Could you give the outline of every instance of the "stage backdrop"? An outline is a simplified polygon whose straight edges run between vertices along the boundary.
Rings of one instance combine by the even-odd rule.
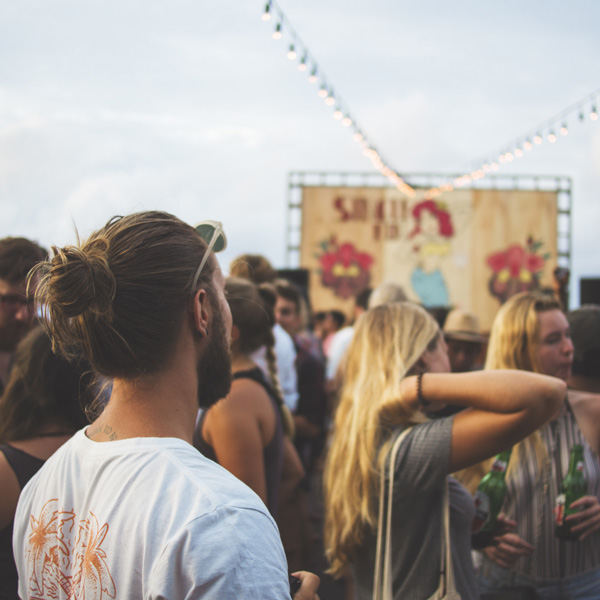
[[[482,189],[452,191],[434,199],[419,194],[410,200],[394,189],[366,187],[302,187],[301,267],[310,271],[310,295],[314,310],[340,309],[351,315],[354,295],[367,286],[374,287],[383,282],[398,282],[404,287],[409,298],[429,307],[442,306],[462,307],[479,315],[482,329],[487,332],[501,303],[516,292],[550,286],[557,257],[557,196],[556,192]]]

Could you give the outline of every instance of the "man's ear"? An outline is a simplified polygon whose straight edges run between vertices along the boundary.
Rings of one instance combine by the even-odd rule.
[[[194,324],[197,331],[204,337],[208,335],[208,325],[210,318],[210,305],[207,293],[204,289],[200,289],[194,294],[193,305]]]
[[[238,327],[234,324],[232,324],[231,333],[231,346],[232,346],[239,340],[240,336],[240,331]]]

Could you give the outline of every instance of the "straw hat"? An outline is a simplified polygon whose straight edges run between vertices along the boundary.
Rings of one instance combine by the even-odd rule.
[[[454,339],[480,343],[484,342],[485,338],[479,333],[479,325],[477,317],[473,314],[464,310],[456,308],[449,312],[445,321],[443,329],[445,337]]]

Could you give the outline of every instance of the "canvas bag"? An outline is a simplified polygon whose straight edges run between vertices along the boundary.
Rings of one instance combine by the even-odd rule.
[[[385,468],[380,471],[380,491],[376,559],[372,600],[393,600],[392,581],[391,532],[393,487],[396,456],[402,442],[411,428],[407,428],[396,439],[390,451],[389,472],[388,506],[384,533],[384,522]],[[441,542],[441,555],[440,578],[438,588],[427,600],[461,600],[460,595],[456,592],[450,545],[448,482],[444,483],[443,504],[443,524],[444,530]]]

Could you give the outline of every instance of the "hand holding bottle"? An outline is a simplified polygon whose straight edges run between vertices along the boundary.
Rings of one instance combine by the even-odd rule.
[[[571,524],[571,531],[575,534],[579,534],[578,540],[582,540],[600,529],[600,502],[598,498],[594,496],[586,495],[573,502],[570,508],[581,511],[566,517],[566,521]]]

